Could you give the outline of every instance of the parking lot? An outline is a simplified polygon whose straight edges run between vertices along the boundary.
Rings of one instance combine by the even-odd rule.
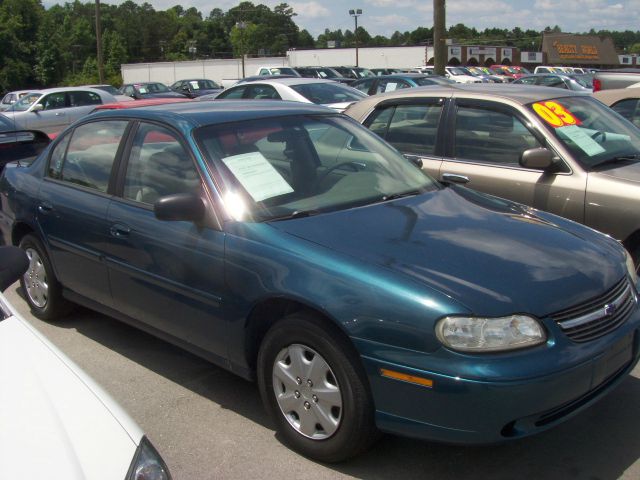
[[[328,478],[399,479],[425,478],[436,479],[477,478],[506,479],[522,478],[569,479],[639,479],[640,472],[640,366],[610,395],[580,415],[545,433],[503,445],[483,447],[457,447],[386,436],[369,452],[351,461],[336,465],[324,465],[304,459],[281,444],[263,408],[256,386],[171,345],[102,315],[82,309],[55,325],[43,322],[31,316],[16,284],[6,292],[8,298],[25,317],[97,381],[123,406],[146,433],[165,459],[175,479],[213,479],[284,478],[307,479]]]

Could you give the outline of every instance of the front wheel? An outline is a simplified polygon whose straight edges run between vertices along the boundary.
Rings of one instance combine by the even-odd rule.
[[[275,324],[268,332],[261,346],[258,358],[258,379],[261,395],[266,408],[275,421],[278,431],[289,446],[307,457],[326,462],[338,462],[356,455],[367,449],[379,437],[374,422],[374,408],[364,372],[355,352],[342,333],[334,326],[312,315],[298,313],[289,316]]]
[[[19,246],[26,254],[29,260],[29,268],[20,280],[21,286],[33,315],[41,319],[50,321],[58,319],[69,311],[69,302],[62,297],[62,288],[55,276],[45,249],[39,239],[33,235],[29,234],[22,239]]]

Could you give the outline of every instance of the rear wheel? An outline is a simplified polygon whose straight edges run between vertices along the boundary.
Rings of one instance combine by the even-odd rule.
[[[359,454],[371,445],[379,437],[374,424],[374,408],[364,372],[355,353],[345,337],[336,327],[313,315],[297,313],[285,318],[274,325],[267,334],[261,346],[258,358],[258,378],[261,395],[266,408],[274,419],[278,430],[285,442],[295,450],[313,459],[328,462],[338,462]]]
[[[29,268],[20,280],[21,286],[33,314],[38,318],[49,321],[59,319],[69,311],[71,305],[62,296],[62,288],[55,276],[45,250],[38,238],[30,234],[23,237],[20,243],[20,248],[24,250],[29,260]]]

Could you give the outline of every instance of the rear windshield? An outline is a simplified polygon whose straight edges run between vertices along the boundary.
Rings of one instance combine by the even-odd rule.
[[[325,83],[311,83],[307,84],[291,85],[291,88],[315,104],[330,104],[357,101],[368,96],[362,92],[342,84],[331,82]]]

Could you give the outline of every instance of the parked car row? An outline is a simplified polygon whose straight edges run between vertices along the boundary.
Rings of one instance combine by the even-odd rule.
[[[367,449],[381,431],[446,442],[480,444],[518,438],[550,428],[604,397],[634,368],[640,354],[640,311],[637,304],[640,237],[637,180],[640,176],[640,130],[588,94],[519,84],[526,76],[507,85],[477,79],[466,86],[435,75],[400,74],[366,77],[348,86],[331,80],[268,75],[204,96],[208,83],[190,79],[171,87],[184,93],[167,99],[154,83],[130,85],[147,99],[125,102],[94,102],[83,116],[49,143],[33,146],[42,152],[33,163],[12,165],[0,176],[0,230],[6,245],[20,245],[30,262],[20,284],[33,315],[52,322],[62,318],[73,302],[106,313],[176,344],[248,379],[256,379],[264,404],[283,440],[301,454],[323,461],[341,461]],[[611,100],[619,112],[637,112],[638,102]],[[38,92],[31,105],[46,104],[52,92]],[[64,107],[79,95],[64,90]],[[151,454],[161,473],[167,468]]]

